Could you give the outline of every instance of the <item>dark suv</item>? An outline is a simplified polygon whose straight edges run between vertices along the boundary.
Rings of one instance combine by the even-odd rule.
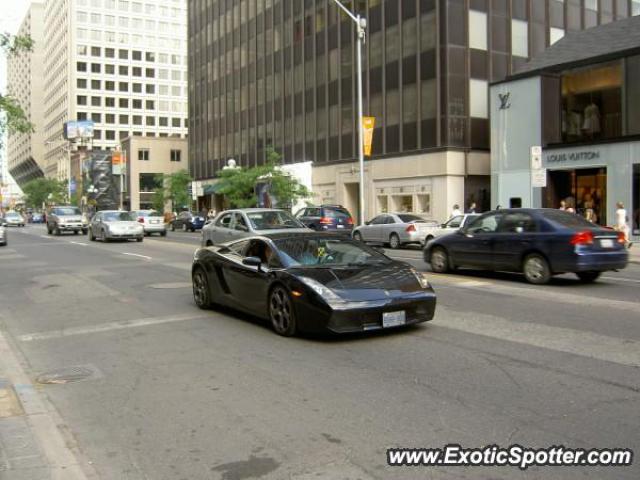
[[[323,205],[317,206],[306,207],[298,211],[295,216],[299,220],[306,226],[317,231],[328,231],[343,232],[350,235],[354,225],[353,218],[347,209],[339,205]]]

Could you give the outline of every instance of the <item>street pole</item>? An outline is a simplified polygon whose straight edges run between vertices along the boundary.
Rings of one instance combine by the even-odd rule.
[[[71,159],[71,144],[69,143],[67,147],[68,167],[68,199],[70,206],[72,202],[71,195],[72,195],[71,190]]]
[[[360,15],[355,15],[349,10],[338,0],[333,1],[355,22],[357,30],[357,50],[356,54],[357,60],[357,70],[358,122],[358,145],[359,175],[359,223],[361,226],[365,224],[365,186],[364,182],[365,178],[364,173],[364,138],[363,115],[363,86],[362,63],[362,50],[366,36],[366,29],[367,23],[365,18]]]

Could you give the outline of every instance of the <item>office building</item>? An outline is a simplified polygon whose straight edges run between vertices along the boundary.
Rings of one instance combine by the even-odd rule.
[[[64,0],[47,0],[45,10],[45,63],[44,128],[47,168],[46,175],[68,178],[70,167],[68,150],[77,148],[63,139],[63,126],[65,122],[75,120],[91,120],[95,123],[93,141],[85,142],[85,146],[96,151],[115,148],[127,136],[186,136],[186,84],[186,0],[78,0],[71,2]]]
[[[633,237],[640,240],[640,15],[628,19],[568,35],[529,63],[516,74],[491,86],[492,176],[493,204],[558,208],[563,201],[577,213],[603,225],[615,225],[616,203],[621,202],[626,206]],[[500,96],[509,96],[508,108],[501,108]],[[530,152],[532,146],[540,150],[532,156]]]
[[[505,78],[566,33],[629,16],[639,10],[638,1],[588,0],[363,0],[342,2],[367,18],[368,26],[364,56],[365,114],[376,118],[372,157],[365,162],[366,217],[387,211],[409,211],[440,220],[446,219],[453,204],[468,205],[473,201],[488,209],[490,172],[488,83]],[[286,163],[313,161],[313,189],[316,203],[341,203],[355,213],[358,209],[357,124],[355,54],[356,39],[354,23],[330,0],[189,0],[190,173],[202,184],[213,182],[217,173],[231,157],[241,165],[254,165],[263,161],[268,144],[281,153]]]
[[[22,133],[15,132],[7,134],[7,153],[8,169],[14,179],[19,185],[23,185],[29,181],[42,176],[46,166],[44,155],[43,119],[44,79],[43,54],[44,50],[43,39],[43,26],[44,4],[32,2],[16,35],[30,37],[34,43],[31,51],[20,51],[8,57],[7,62],[7,91],[17,102],[23,110],[27,118],[34,126],[34,132]]]

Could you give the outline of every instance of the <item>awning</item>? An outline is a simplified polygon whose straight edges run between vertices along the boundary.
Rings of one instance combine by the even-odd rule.
[[[203,187],[203,194],[206,195],[212,195],[218,193],[218,189],[220,188],[220,184],[210,184]]]

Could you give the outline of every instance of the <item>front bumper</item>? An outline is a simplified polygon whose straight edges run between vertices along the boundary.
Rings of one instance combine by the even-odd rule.
[[[426,291],[418,295],[412,295],[408,298],[398,298],[361,302],[351,302],[343,306],[330,307],[315,305],[302,301],[296,302],[296,311],[299,326],[301,330],[309,332],[318,332],[329,331],[338,334],[370,331],[395,328],[425,322],[433,319],[436,305],[436,294],[432,291]],[[389,327],[383,327],[383,313],[405,311],[405,324]]]
[[[84,230],[88,229],[88,224],[78,223],[70,223],[60,224],[60,223],[57,225],[60,231],[77,231]]]
[[[115,232],[111,231],[105,233],[107,239],[136,239],[143,238],[144,234],[144,230],[138,230],[136,231],[119,231]]]

